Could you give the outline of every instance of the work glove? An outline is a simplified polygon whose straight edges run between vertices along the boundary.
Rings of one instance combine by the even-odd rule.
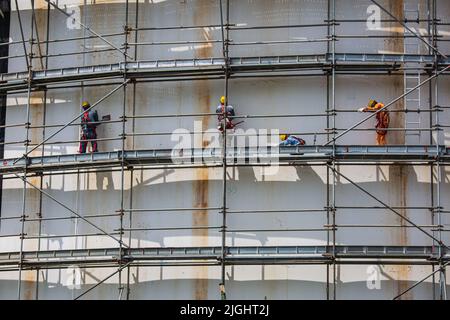
[[[364,108],[360,108],[359,107],[358,112],[364,112],[365,108],[363,107]]]

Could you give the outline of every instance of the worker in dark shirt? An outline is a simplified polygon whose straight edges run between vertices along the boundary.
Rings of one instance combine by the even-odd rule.
[[[98,152],[97,140],[96,142],[97,137],[96,128],[98,124],[98,114],[96,110],[89,110],[90,106],[89,102],[85,101],[81,104],[84,111],[81,120],[81,131],[82,129],[80,140],[79,153],[86,153],[87,145],[90,140],[91,144],[92,152]]]

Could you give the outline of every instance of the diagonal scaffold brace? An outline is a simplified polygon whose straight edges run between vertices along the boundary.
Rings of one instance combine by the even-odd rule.
[[[23,177],[15,173],[14,175],[30,186],[57,203],[72,213],[76,216],[89,224],[104,234],[110,237],[116,241],[123,246],[128,247],[125,243],[118,239],[87,219],[78,214],[77,212],[61,202],[40,188],[29,182],[26,176]],[[68,122],[54,133],[45,139],[34,147],[28,151],[21,157],[15,160],[14,163],[16,163],[20,160],[23,159],[27,160],[28,155],[49,140],[58,134],[82,116],[83,113],[81,113]],[[87,110],[88,111],[90,110],[106,99],[125,85],[131,80],[128,79],[122,83],[100,99],[90,106]]]
[[[106,43],[113,48],[118,51],[123,55],[127,56],[130,59],[134,61],[134,59],[125,52],[123,51],[118,47],[98,33],[93,30],[89,27],[84,24],[80,21],[77,21],[73,16],[62,9],[56,4],[49,0],[43,0],[45,1],[52,6],[57,10],[68,17],[72,19],[86,30],[94,35]]]
[[[409,292],[416,287],[434,275],[439,272],[445,272],[445,268],[450,264],[450,262],[447,262],[431,273],[425,277],[415,283],[407,289],[402,292],[393,298],[393,300],[397,300],[398,299],[404,295]]]
[[[390,102],[383,107],[372,113],[368,116],[328,141],[323,145],[328,145],[334,142],[338,139],[365,122],[370,119],[374,117],[379,113],[385,110],[397,102],[410,94],[424,85],[450,69],[450,65],[448,65],[441,70],[420,83],[416,86],[400,96]],[[380,5],[376,0],[370,0],[377,6],[400,24],[431,49],[438,54],[444,58],[449,58],[433,46],[425,39],[420,35],[410,28],[403,22],[397,17],[391,13],[386,9]]]
[[[377,197],[376,197],[366,190],[360,186],[355,182],[331,166],[327,165],[328,168],[338,175],[346,180],[351,184],[364,193],[370,197],[384,206],[384,207],[392,212],[398,216],[403,220],[407,222],[412,226],[416,228],[430,238],[438,243],[439,245],[444,247],[450,250],[450,248],[446,245],[440,240],[418,225],[407,217],[406,217],[381,200]]]

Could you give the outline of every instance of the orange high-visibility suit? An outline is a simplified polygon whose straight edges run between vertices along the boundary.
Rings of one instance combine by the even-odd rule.
[[[376,118],[377,122],[375,127],[377,128],[376,132],[377,136],[376,139],[377,145],[386,145],[386,140],[387,130],[384,130],[389,127],[390,119],[389,114],[387,110],[382,111],[377,113]],[[367,107],[361,109],[362,112],[375,112],[384,107],[384,103],[379,103],[371,99]]]

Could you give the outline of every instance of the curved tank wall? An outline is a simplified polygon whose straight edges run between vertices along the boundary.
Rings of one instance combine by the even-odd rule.
[[[229,168],[227,174],[227,205],[230,210],[276,210],[299,209],[323,210],[327,205],[327,169],[320,166],[282,167],[276,176],[264,176],[258,167]],[[124,207],[141,209],[222,207],[222,168],[198,169],[162,169],[125,171],[124,190]],[[325,114],[327,106],[327,79],[323,76],[303,77],[243,78],[230,80],[229,99],[239,115],[270,114]],[[213,112],[224,89],[224,80],[199,80],[193,81],[137,83],[133,95],[133,84],[115,93],[96,108],[100,115],[110,115],[113,120],[120,120],[125,95],[127,114],[146,115]],[[261,266],[230,266],[226,267],[227,297],[235,299],[326,299],[327,267],[323,265]],[[32,177],[30,181],[83,216],[96,214],[115,215],[91,220],[104,229],[114,233],[120,228],[121,174],[117,171]],[[49,198],[41,197],[38,191],[26,188],[26,214],[32,221],[25,222],[25,234],[31,235],[43,234],[49,238],[24,240],[24,251],[56,249],[117,247],[117,243],[78,219],[37,222],[39,217],[66,217],[69,213]],[[158,267],[134,267],[130,269],[131,299],[219,299],[220,266]],[[424,166],[379,166],[338,166],[341,172],[384,201],[393,206],[431,206],[430,177],[437,173]],[[305,54],[323,54],[327,52],[327,31],[326,27],[231,31],[230,57]],[[137,59],[147,60],[216,57],[222,56],[221,31],[219,27],[206,27],[199,29],[138,31],[138,41],[147,43],[136,51]],[[230,21],[237,26],[323,24],[328,17],[328,1],[290,0],[276,1],[230,0]],[[337,299],[390,299],[431,272],[431,266],[404,266],[380,265],[381,289],[371,290],[367,288],[368,265],[338,265],[337,270]],[[220,24],[219,2],[206,0],[156,1],[139,0],[139,10],[136,16],[136,1],[129,1],[129,25],[143,28]],[[116,85],[94,87],[48,90],[46,97],[40,92],[31,94],[30,115],[32,125],[63,124],[78,115],[81,100],[97,101]],[[336,109],[353,110],[365,105],[371,96],[388,103],[404,91],[403,76],[337,75],[336,80]],[[68,274],[66,269],[23,272],[22,296],[28,299],[71,299],[113,272],[116,268],[82,269],[82,287],[73,289],[65,285]],[[55,68],[120,62],[124,57],[99,38],[50,43],[48,68]],[[403,221],[387,209],[360,210],[344,208],[351,206],[378,206],[377,202],[363,194],[348,182],[337,177],[336,190],[337,224],[403,225]],[[326,211],[294,213],[236,213],[228,215],[228,229],[322,229],[327,222]],[[221,246],[221,234],[217,229],[194,229],[165,231],[133,231],[130,239],[126,232],[125,241],[135,247]],[[340,228],[337,233],[336,244],[359,245],[431,245],[432,241],[415,228],[380,228]],[[82,1],[66,0],[57,3],[78,8],[83,22],[100,34],[121,33],[125,24],[124,1]],[[182,212],[139,212],[132,215],[132,228],[146,228],[220,226],[223,220],[219,210],[193,210]],[[229,232],[226,245],[327,245],[327,233],[322,231],[296,232]],[[315,143],[319,145],[325,142],[326,117],[296,118],[246,119],[243,129],[278,129],[285,132],[320,132]],[[343,53],[402,53],[403,39],[379,38],[352,40],[342,38],[337,42],[336,51]],[[178,128],[193,130],[195,121],[201,117],[137,119],[133,124],[127,121],[127,133],[171,132]],[[21,215],[23,183],[15,178],[3,181],[2,217]],[[53,9],[50,13],[50,39],[76,38],[88,34],[82,29],[71,29],[65,16]],[[367,8],[372,1],[336,0],[336,19],[367,19]],[[363,23],[341,23],[335,28],[339,35],[394,35],[404,30],[385,22],[381,31],[371,31]],[[172,148],[175,143],[167,136],[130,136],[126,141],[126,149]],[[27,93],[8,95],[7,124],[26,123]],[[0,298],[16,298],[18,272],[0,272]],[[117,274],[90,293],[91,299],[117,299],[119,278]],[[354,131],[340,139],[339,145],[374,145],[374,131]],[[32,155],[53,155],[77,153],[78,144],[74,142],[47,145],[34,151]],[[401,213],[422,226],[431,224],[430,210],[410,210],[400,209]],[[429,143],[428,133],[423,133],[420,141],[395,131],[388,136],[392,144],[408,144]],[[47,4],[39,0],[36,4],[36,18],[39,35],[45,39]],[[411,299],[432,299],[431,278],[404,297]],[[345,129],[363,118],[358,113],[338,113],[335,127]],[[29,1],[19,1],[26,40],[30,37],[31,11]],[[99,126],[99,137],[119,137],[123,125],[118,122]],[[79,127],[70,126],[48,142],[61,142],[78,139]],[[3,220],[0,226],[0,235],[20,233],[21,224],[15,220]],[[20,241],[15,237],[3,237],[0,243],[0,251],[20,251]],[[25,129],[15,127],[6,129],[6,142],[26,140]],[[441,78],[438,84],[440,105],[449,102],[448,78]],[[450,192],[450,170],[446,167],[441,170],[441,194]],[[23,145],[5,145],[5,158],[21,156],[24,151]],[[450,3],[438,0],[438,15],[443,22],[449,19]],[[121,150],[121,140],[99,142],[100,151]],[[9,61],[9,72],[26,70],[24,58],[14,58]],[[14,10],[11,19],[11,33],[13,41],[20,40],[19,24]],[[252,42],[315,39],[316,42],[262,45]],[[39,143],[44,135],[41,127],[30,130],[30,143]],[[380,1],[394,12],[401,13],[403,1]],[[51,56],[66,52],[104,50],[103,52],[68,56]],[[202,129],[215,128],[216,117],[205,117],[202,124]],[[404,117],[399,113],[392,115],[392,123],[399,127],[404,126]],[[124,35],[107,37],[118,47],[124,43]],[[20,44],[10,46],[10,56],[24,53]],[[441,205],[446,209],[450,205],[448,197],[441,195]],[[440,115],[442,123],[448,125],[448,109]],[[124,227],[130,227],[130,212],[124,214]],[[445,37],[450,26],[439,26],[439,32]],[[428,101],[428,86],[421,91],[423,101]],[[303,135],[308,144],[313,144],[315,135]],[[442,42],[441,51],[449,53],[448,42]],[[87,233],[93,236],[63,237],[58,236]],[[421,114],[423,124],[429,122],[429,114]],[[46,138],[58,128],[46,128]],[[450,224],[448,216],[443,214],[443,226]],[[405,108],[401,100],[392,109]],[[373,128],[373,120],[360,127]],[[449,233],[443,233],[444,241],[450,241]],[[134,46],[130,45],[130,55],[136,54]],[[34,61],[36,70],[42,67],[39,61]],[[193,41],[188,44],[176,43],[186,40]],[[154,45],[162,41],[168,44]]]

